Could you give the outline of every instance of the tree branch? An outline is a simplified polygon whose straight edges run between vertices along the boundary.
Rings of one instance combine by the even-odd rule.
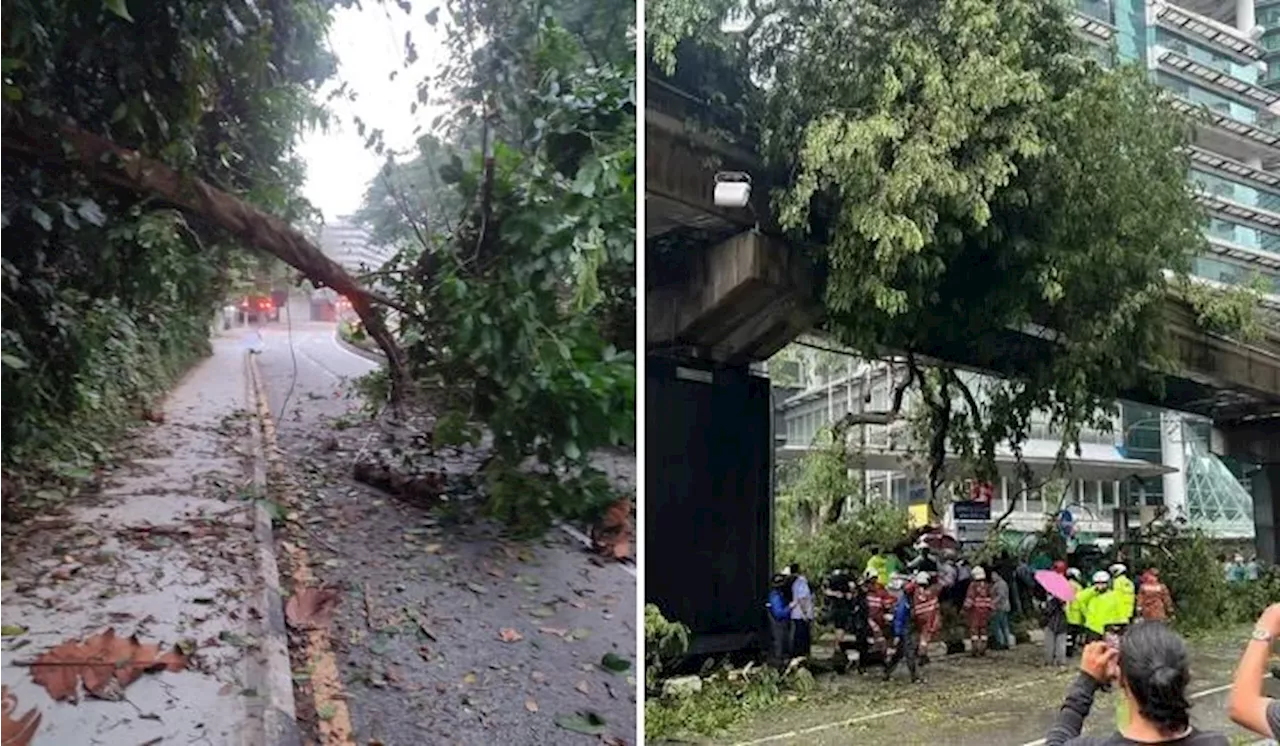
[[[198,178],[185,176],[157,160],[122,147],[104,137],[85,131],[69,120],[60,124],[23,120],[15,111],[5,108],[3,116],[3,134],[0,143],[4,151],[54,162],[73,162],[92,178],[145,195],[154,195],[233,234],[245,244],[275,256],[306,275],[316,286],[328,286],[348,297],[367,330],[387,357],[395,403],[401,402],[409,379],[402,353],[373,303],[379,303],[411,314],[415,312],[358,284],[345,270],[285,222]]]

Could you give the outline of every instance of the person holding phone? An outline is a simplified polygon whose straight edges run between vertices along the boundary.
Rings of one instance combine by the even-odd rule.
[[[1264,697],[1262,685],[1274,641],[1280,634],[1280,602],[1270,606],[1261,614],[1238,665],[1228,703],[1230,718],[1239,725],[1265,737],[1280,739],[1280,700]]]
[[[1152,622],[1129,628],[1116,647],[1099,640],[1088,644],[1083,651],[1080,673],[1070,687],[1055,722],[1046,736],[1045,746],[1135,746],[1142,744],[1176,744],[1180,746],[1230,746],[1224,734],[1197,729],[1190,722],[1190,702],[1187,695],[1190,678],[1188,654],[1184,641],[1164,623]],[[1107,736],[1080,736],[1097,691],[1117,684],[1129,715],[1124,726]]]

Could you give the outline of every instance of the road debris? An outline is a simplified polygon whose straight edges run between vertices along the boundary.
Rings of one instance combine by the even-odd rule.
[[[44,687],[54,700],[78,700],[81,683],[86,693],[100,699],[117,701],[123,698],[123,690],[146,673],[164,670],[175,672],[187,668],[188,658],[177,646],[161,654],[159,646],[141,643],[135,635],[127,638],[117,636],[113,628],[83,640],[69,640],[47,651],[29,664],[33,681]]]
[[[314,587],[304,587],[297,590],[289,599],[285,607],[286,618],[290,625],[296,629],[320,629],[329,627],[341,598],[337,590]]]

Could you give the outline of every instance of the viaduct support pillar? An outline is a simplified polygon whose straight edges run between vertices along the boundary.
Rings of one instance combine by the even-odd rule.
[[[1255,541],[1259,559],[1268,563],[1280,563],[1280,415],[1221,427],[1226,453],[1242,463],[1249,474],[1255,521]]]

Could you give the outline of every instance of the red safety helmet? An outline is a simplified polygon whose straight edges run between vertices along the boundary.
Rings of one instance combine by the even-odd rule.
[[[1061,560],[1053,561],[1052,570],[1057,573],[1061,575],[1065,575],[1067,570],[1067,563]]]

